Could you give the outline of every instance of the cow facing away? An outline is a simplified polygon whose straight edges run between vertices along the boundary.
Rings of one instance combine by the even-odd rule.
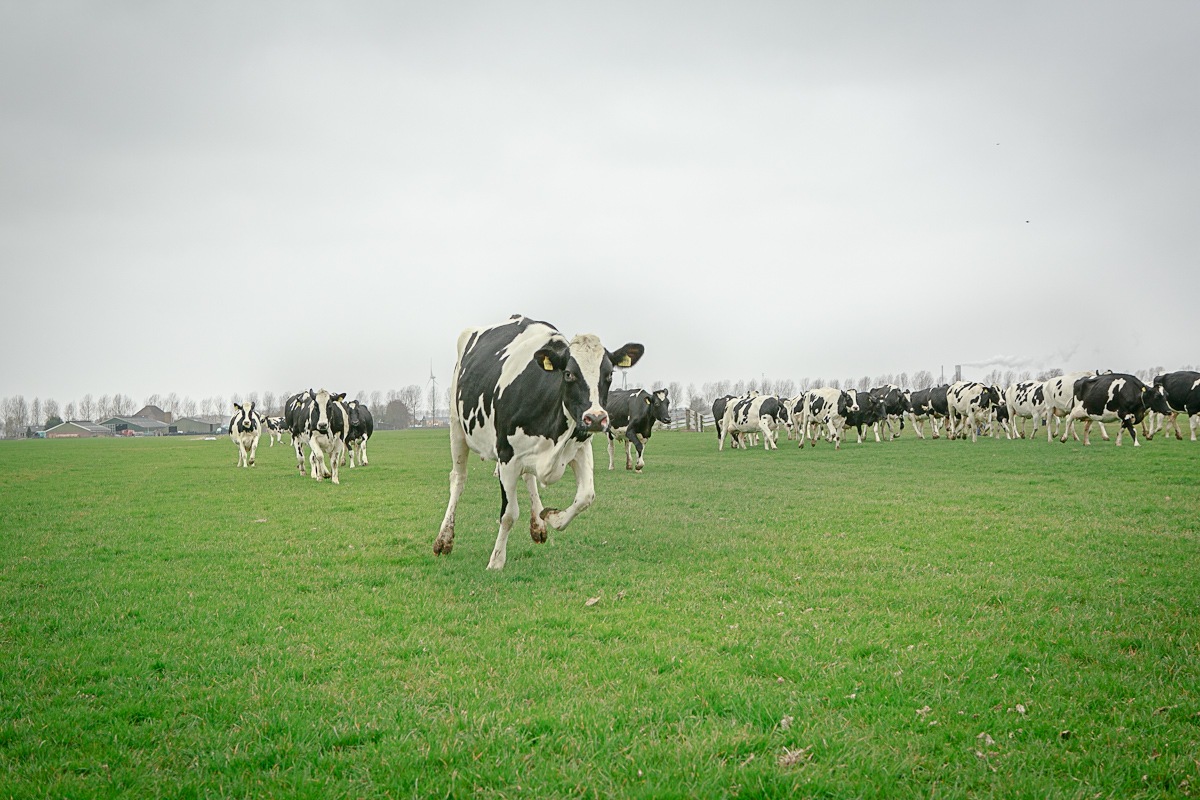
[[[1085,420],[1083,444],[1090,445],[1089,432],[1093,421],[1105,422],[1118,421],[1122,424],[1117,433],[1116,445],[1121,447],[1123,431],[1128,430],[1134,441],[1134,446],[1139,448],[1135,425],[1142,421],[1147,412],[1170,413],[1163,389],[1149,387],[1133,375],[1116,373],[1109,373],[1080,379],[1074,385],[1074,396],[1076,401],[1067,419],[1068,428],[1063,431],[1060,441],[1065,443],[1072,423],[1076,420]]]
[[[1026,438],[1025,426],[1026,420],[1033,419],[1033,427],[1028,439],[1036,434],[1046,410],[1044,396],[1044,384],[1040,381],[1024,381],[1012,384],[1005,389],[1004,396],[1010,418],[1009,423],[1014,438]]]
[[[282,443],[282,436],[284,429],[284,418],[280,416],[263,417],[263,426],[269,437],[270,446],[273,447],[276,441]]]
[[[626,458],[626,469],[640,473],[644,467],[644,447],[651,435],[655,423],[670,424],[669,393],[667,389],[659,389],[649,393],[641,388],[628,390],[611,390],[605,407],[609,414],[608,442],[609,470],[614,469],[614,440],[625,442]],[[636,448],[636,466],[632,458],[632,452]]]
[[[627,368],[637,363],[645,350],[641,344],[629,343],[610,353],[593,334],[578,335],[569,342],[553,325],[516,315],[498,326],[464,329],[457,342],[457,361],[451,384],[451,449],[450,498],[433,550],[436,555],[450,554],[454,543],[456,507],[466,482],[468,456],[473,451],[485,460],[496,460],[501,493],[500,525],[488,568],[498,570],[505,566],[507,538],[519,514],[516,491],[517,480],[524,480],[531,502],[530,535],[535,543],[546,542],[547,525],[560,531],[595,500],[591,435],[608,427],[607,401],[614,367]],[[542,507],[537,483],[554,484],[570,466],[577,482],[574,500],[566,510]]]
[[[248,407],[236,403],[232,405],[235,410],[229,424],[229,434],[232,441],[238,446],[239,454],[237,466],[242,467],[251,467],[255,465],[256,451],[262,428],[262,418],[255,410],[255,403],[251,402]]]

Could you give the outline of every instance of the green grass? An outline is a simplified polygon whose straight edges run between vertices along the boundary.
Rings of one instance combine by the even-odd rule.
[[[597,503],[543,546],[515,529],[502,573],[485,571],[496,533],[499,495],[490,465],[472,458],[453,554],[436,559],[430,550],[446,504],[449,464],[447,433],[415,431],[377,435],[368,468],[343,469],[341,487],[298,477],[290,447],[260,447],[255,469],[238,469],[232,442],[175,439],[0,442],[0,797],[575,797],[1162,797],[1200,792],[1200,507],[1198,446],[1160,438],[1139,448],[1021,441],[899,441],[887,444],[717,453],[713,434],[655,433],[644,474],[610,471],[597,443]],[[542,492],[548,506],[570,503],[570,477]]]

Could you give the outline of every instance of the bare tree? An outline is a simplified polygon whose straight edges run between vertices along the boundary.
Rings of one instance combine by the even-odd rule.
[[[95,412],[97,421],[106,419],[112,416],[116,416],[116,414],[112,409],[112,401],[110,395],[104,394],[97,400]]]
[[[369,406],[373,414],[384,408],[382,392],[378,390],[373,390],[370,395],[370,399]]]
[[[67,421],[77,420],[76,408],[74,402],[68,402],[64,408],[64,419]]]
[[[78,410],[80,414],[85,420],[94,421],[95,403],[91,394],[87,393],[81,398]]]
[[[905,372],[901,372],[896,376],[896,380],[895,385],[901,388],[907,388],[909,384],[909,375]]]
[[[189,396],[185,396],[181,403],[180,410],[180,414],[185,417],[194,417],[197,413],[197,402]]]
[[[865,376],[865,375],[859,379],[857,387],[859,391],[866,392],[870,390],[872,385],[870,376]],[[887,381],[883,382],[887,384]]]
[[[787,379],[782,379],[776,382],[775,389],[777,395],[784,398],[796,396],[797,391],[795,381],[789,378]]]
[[[920,370],[913,375],[912,382],[912,387],[916,390],[921,390],[931,388],[934,384],[934,376],[929,370]]]
[[[35,396],[30,404],[30,410],[31,424],[38,427],[41,423],[41,404],[39,398]]]
[[[420,386],[414,384],[405,387],[397,393],[396,399],[400,400],[414,418],[418,412],[420,407],[422,396],[422,391]]]
[[[1045,381],[1063,374],[1062,368],[1053,368],[1039,372],[1036,379],[1039,381]]]
[[[840,382],[836,379],[829,380],[828,387],[830,388],[837,389],[841,388]]]
[[[143,406],[149,406],[151,405],[161,407],[163,401],[161,397],[157,392],[146,397]]]
[[[43,409],[45,417],[47,420],[52,417],[59,417],[59,407],[57,401],[52,398],[47,398],[44,404]]]
[[[797,394],[805,394],[815,385],[813,380],[804,375],[799,381],[797,385]]]

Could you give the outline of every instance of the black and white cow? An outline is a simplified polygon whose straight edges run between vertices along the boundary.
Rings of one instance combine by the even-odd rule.
[[[825,440],[833,442],[839,451],[847,416],[859,410],[855,397],[849,392],[829,387],[823,387],[806,392],[803,414],[801,448],[806,437],[814,448],[816,444],[816,430],[826,427]]]
[[[846,415],[845,426],[857,429],[857,443],[861,444],[863,440],[863,427],[865,426],[874,431],[876,442],[880,442],[880,424],[886,422],[887,416],[883,400],[872,392],[856,390],[850,390],[858,409],[850,412]]]
[[[369,464],[367,456],[367,446],[369,438],[373,435],[373,418],[367,405],[355,400],[345,403],[349,419],[349,425],[346,437],[346,449],[348,453],[350,467],[354,469],[356,456],[359,464],[365,466]]]
[[[997,438],[997,426],[1001,429],[1009,440],[1015,438],[1015,428],[1004,392],[996,388],[998,401],[992,406],[990,421],[988,426],[990,434],[993,438]]]
[[[614,367],[629,368],[638,362],[644,351],[642,344],[628,343],[614,352],[607,351],[596,335],[582,334],[569,341],[551,325],[516,315],[498,326],[464,329],[457,342],[457,362],[452,380],[450,433],[452,464],[449,504],[432,549],[436,555],[450,554],[454,543],[456,507],[466,482],[468,456],[473,451],[485,460],[496,460],[501,492],[500,526],[488,568],[499,570],[505,566],[508,536],[519,513],[516,492],[517,482],[523,479],[531,499],[530,534],[535,543],[547,540],[547,525],[560,531],[595,500],[591,434],[606,430],[610,417],[605,409]],[[569,465],[575,475],[576,491],[572,505],[565,510],[542,507],[537,485],[557,483]]]
[[[938,386],[912,392],[909,397],[910,405],[909,416],[916,434],[921,439],[925,438],[923,431],[925,420],[929,420],[932,428],[932,437],[937,440],[942,422],[948,417],[947,393],[949,386],[945,384]]]
[[[726,395],[714,400],[712,407],[715,428],[718,441],[720,447],[723,440],[723,421],[726,409],[729,401],[736,399],[734,395]],[[740,434],[735,431],[732,435],[732,446],[736,448],[740,446]]]
[[[640,473],[644,467],[644,445],[651,436],[655,422],[670,425],[669,394],[668,389],[659,389],[649,393],[641,388],[629,390],[611,390],[605,407],[609,414],[608,442],[609,470],[614,469],[614,440],[625,442],[626,458],[626,469]],[[632,449],[637,451],[636,467],[632,458]]]
[[[748,440],[755,435],[762,435],[764,450],[778,449],[775,432],[781,421],[787,418],[778,396],[752,393],[730,400],[726,406],[722,424],[722,436],[719,442],[719,450],[723,450],[725,438],[734,432],[741,433],[746,449],[749,449]]]
[[[1076,401],[1067,419],[1068,426],[1076,420],[1085,420],[1083,444],[1088,446],[1090,428],[1093,421],[1105,422],[1118,421],[1122,424],[1118,430],[1116,445],[1121,446],[1123,432],[1127,429],[1133,438],[1135,447],[1141,446],[1136,433],[1135,425],[1142,420],[1147,412],[1171,413],[1162,387],[1149,387],[1132,374],[1109,373],[1079,379],[1074,385],[1074,396]],[[1070,428],[1063,431],[1060,441],[1065,442]]]
[[[1173,427],[1176,439],[1182,439],[1176,416],[1181,413],[1189,418],[1190,434],[1191,441],[1197,441],[1197,430],[1200,425],[1200,372],[1190,371],[1179,371],[1156,376],[1153,381],[1155,389],[1161,387],[1170,409],[1167,425]],[[1151,435],[1160,427],[1151,432]]]
[[[1033,419],[1033,428],[1028,438],[1032,438],[1036,433],[1046,412],[1044,393],[1044,383],[1040,381],[1025,381],[1012,384],[1005,389],[1004,396],[1010,419],[1010,427],[1014,438],[1026,438],[1025,425],[1026,420]]]
[[[885,416],[882,422],[887,426],[889,434],[889,440],[899,437],[904,427],[904,415],[910,411],[911,407],[908,395],[900,388],[891,384],[887,384],[881,387],[872,388],[869,393],[882,403]],[[896,427],[892,428],[895,420]]]
[[[301,475],[305,474],[303,463],[303,446],[309,446],[309,463],[311,476],[318,481],[329,476],[334,484],[340,484],[339,471],[349,427],[349,413],[344,403],[345,393],[332,394],[325,389],[315,391],[311,389],[288,398],[285,404],[285,421],[291,434]]]
[[[1052,440],[1051,425],[1052,419],[1058,427],[1066,426],[1062,430],[1062,436],[1073,435],[1078,442],[1079,438],[1069,418],[1076,402],[1075,391],[1076,383],[1081,379],[1098,375],[1097,370],[1075,372],[1053,377],[1043,383],[1043,395],[1046,406],[1045,417],[1048,443]],[[1105,441],[1109,438],[1107,432],[1102,425],[1101,432]],[[1107,374],[1112,374],[1110,370]]]
[[[265,417],[263,421],[263,426],[268,434],[270,445],[272,448],[277,441],[282,443],[282,436],[285,429],[284,420],[283,416],[273,416],[269,417]]]
[[[255,410],[255,403],[251,402],[248,407],[236,403],[232,404],[235,410],[229,424],[229,434],[232,441],[238,446],[239,454],[237,466],[250,468],[255,465],[255,455],[262,428],[262,417]]]
[[[993,407],[999,402],[999,392],[993,387],[982,383],[970,381],[959,381],[947,388],[947,435],[950,440],[961,436],[965,438],[968,426],[972,442],[976,442],[978,429],[990,421]]]

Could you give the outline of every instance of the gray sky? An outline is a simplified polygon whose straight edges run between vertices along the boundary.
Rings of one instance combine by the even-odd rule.
[[[430,368],[447,380],[459,330],[521,313],[555,323],[566,335],[594,331],[610,348],[640,340],[648,351],[629,383],[857,376],[973,364],[976,378],[997,358],[1022,368],[1173,368],[1200,362],[1200,157],[1200,85],[1196,70],[1200,3],[1178,2],[396,3],[19,3],[0,4],[0,266],[4,275],[0,394],[74,401],[84,394],[205,396],[324,387],[351,392],[425,384]]]

